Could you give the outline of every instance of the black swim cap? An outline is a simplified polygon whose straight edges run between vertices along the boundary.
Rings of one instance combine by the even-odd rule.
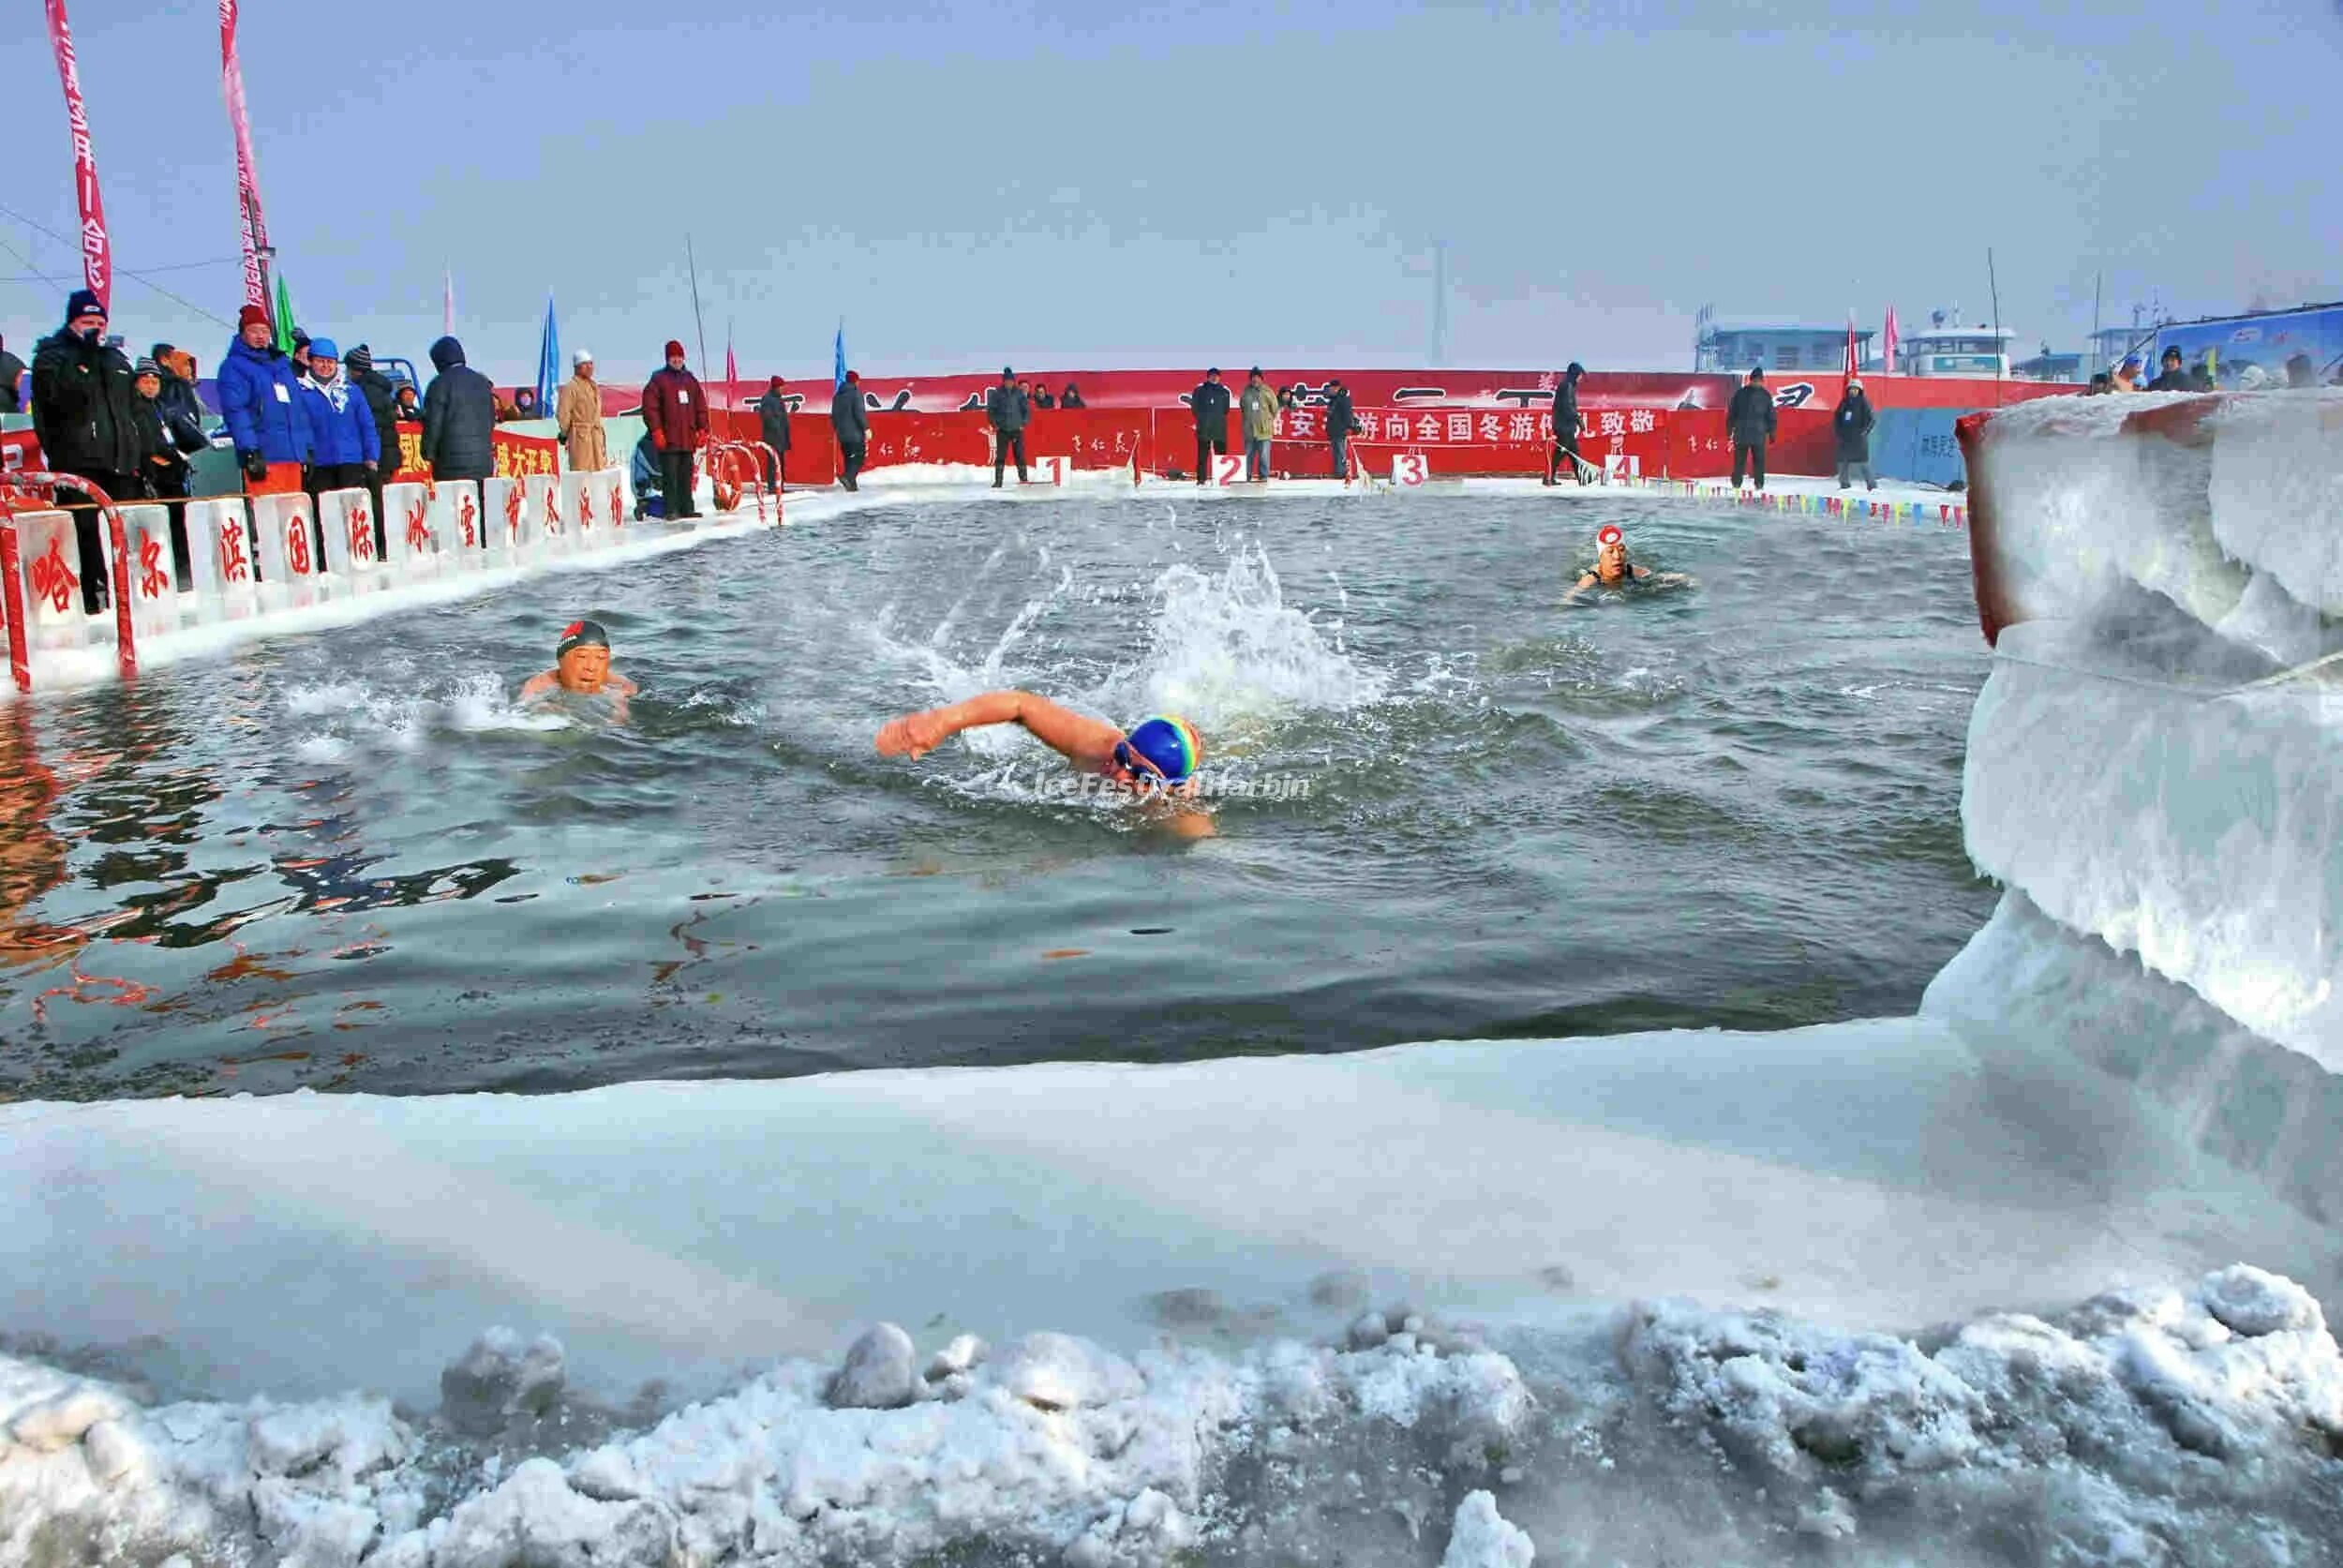
[[[563,631],[557,644],[556,661],[575,649],[583,647],[599,647],[606,650],[611,646],[604,629],[597,622],[587,619],[571,622]]]

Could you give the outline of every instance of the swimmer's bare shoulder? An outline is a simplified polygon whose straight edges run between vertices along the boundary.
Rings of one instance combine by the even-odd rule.
[[[522,685],[516,700],[526,702],[559,689],[560,675],[558,668],[546,670],[531,678]]]

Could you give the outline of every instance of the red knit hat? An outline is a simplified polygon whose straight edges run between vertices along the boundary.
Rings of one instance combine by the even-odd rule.
[[[776,392],[782,391],[783,385],[783,379],[779,376],[774,376],[769,379],[769,389]]]
[[[858,384],[858,372],[850,370],[846,374],[845,379],[847,382]]]
[[[664,351],[664,357],[684,357],[685,351],[679,341],[670,339],[665,345]]]
[[[238,321],[238,330],[255,323],[267,325],[267,315],[261,306],[246,303],[240,311]]]

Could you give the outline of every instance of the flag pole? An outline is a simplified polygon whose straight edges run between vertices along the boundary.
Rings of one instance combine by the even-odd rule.
[[[694,306],[700,364],[704,371],[709,367],[706,348],[704,325],[696,279],[695,257],[691,237],[687,232],[687,265],[690,271],[691,293]]]

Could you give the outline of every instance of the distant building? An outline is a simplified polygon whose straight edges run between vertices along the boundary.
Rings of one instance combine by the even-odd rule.
[[[2014,329],[1959,325],[1956,311],[1932,311],[1930,327],[1902,335],[1896,346],[1897,371],[1904,375],[1975,378],[1992,378],[2010,375],[2009,343],[2018,336]]]
[[[2084,380],[2083,366],[2086,355],[2081,352],[2053,352],[2046,342],[2037,355],[2017,364],[2013,368],[2013,374],[2021,379],[2041,381],[2073,382]]]
[[[1712,307],[1703,307],[1696,320],[1694,371],[1740,375],[1756,366],[1768,371],[1840,373],[1844,367],[1848,329],[1844,324],[1805,324],[1754,321],[1742,321],[1716,318]],[[1874,334],[1869,329],[1856,329],[1858,362],[1867,357],[1869,344]]]

